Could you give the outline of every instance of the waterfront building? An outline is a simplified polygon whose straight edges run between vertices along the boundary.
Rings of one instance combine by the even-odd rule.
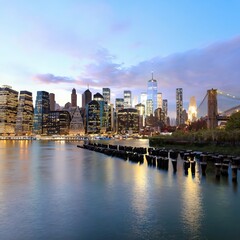
[[[184,123],[183,120],[182,112],[183,110],[183,89],[181,88],[177,88],[176,91],[176,126],[180,126],[179,125]]]
[[[36,101],[35,104],[34,113],[33,132],[36,134],[47,134],[48,112],[49,114],[50,108],[49,93],[45,91],[37,91]]]
[[[70,122],[71,119],[70,115],[68,111],[50,111],[48,114],[48,120],[47,131],[47,135],[67,135],[69,134]]]
[[[126,133],[130,134],[139,133],[139,117],[137,109],[131,108],[126,108],[128,109],[123,109],[118,111],[118,133],[122,134],[126,134]]]
[[[89,134],[99,134],[100,132],[101,127],[100,122],[100,106],[98,102],[99,101],[93,100],[87,104],[86,113],[86,133]]]
[[[197,107],[196,100],[194,96],[193,95],[190,99],[188,110],[188,118],[189,122],[192,122],[197,120]]]
[[[0,87],[0,135],[11,135],[15,134],[15,130],[17,114],[18,102],[18,92],[14,90],[13,90],[11,86],[3,85],[5,86]]]
[[[157,93],[157,108],[161,108],[162,110],[162,93],[158,92],[160,93]]]
[[[50,111],[55,111],[56,110],[55,107],[56,103],[55,98],[55,94],[54,93],[50,93],[49,95],[50,103]]]
[[[69,133],[69,134],[74,135],[83,135],[85,132],[84,128],[84,124],[81,112],[79,107],[74,107],[76,108],[70,108],[69,110],[71,118]]]
[[[94,100],[98,102],[99,104],[100,110],[99,108],[100,112],[100,125],[101,133],[105,133],[108,126],[107,120],[108,110],[108,106],[106,106],[103,96],[99,93],[95,93],[97,94],[94,94],[93,99]]]
[[[91,101],[92,101],[92,94],[90,90],[88,88],[82,95],[82,108],[84,108],[85,109],[87,104]]]
[[[127,90],[124,90],[124,108],[131,108],[132,106],[132,95],[131,91]]]
[[[115,100],[115,104],[116,112],[117,112],[122,109],[124,108],[124,99],[122,98],[116,98]]]
[[[77,98],[76,89],[74,88],[72,89],[71,100],[71,106],[73,107],[77,107]]]
[[[110,100],[111,95],[110,94],[110,88],[103,88],[102,90],[102,94],[105,102],[108,104],[110,104],[111,101]]]
[[[30,135],[32,134],[33,124],[33,113],[34,115],[33,106],[32,93],[27,91],[20,91],[19,102],[18,101],[17,117],[16,122],[15,133],[18,135]]]
[[[152,75],[152,79],[149,80],[147,86],[147,100],[152,100],[152,110],[147,110],[147,114],[149,117],[149,112],[152,112],[153,113],[156,108],[157,110],[157,89],[158,85],[157,84],[157,80],[153,79],[153,73]],[[148,103],[147,106],[148,108]]]

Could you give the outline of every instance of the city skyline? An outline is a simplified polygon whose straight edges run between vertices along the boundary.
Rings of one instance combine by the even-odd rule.
[[[1,84],[8,84],[18,91],[26,90],[32,92],[34,100],[38,90],[54,93],[56,102],[62,106],[67,102],[71,102],[70,95],[73,88],[75,88],[79,96],[89,87],[93,93],[100,92],[103,87],[110,88],[113,99],[123,97],[123,90],[130,90],[134,96],[146,91],[148,81],[151,77],[151,72],[154,71],[154,77],[158,82],[158,91],[163,94],[163,99],[168,99],[169,113],[175,112],[175,88],[184,88],[183,108],[187,109],[190,98],[194,94],[198,103],[202,100],[208,89],[215,88],[238,95],[239,90],[237,86],[240,73],[238,66],[240,59],[240,36],[239,32],[240,18],[238,11],[240,4],[237,0],[227,3],[214,1],[210,2],[189,2],[185,1],[159,2],[135,1],[119,3],[115,1],[63,1],[59,2],[55,1],[38,3],[26,1],[3,2],[0,9],[1,44],[0,74]]]

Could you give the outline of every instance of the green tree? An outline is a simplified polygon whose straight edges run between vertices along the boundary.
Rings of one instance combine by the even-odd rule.
[[[226,128],[225,129],[229,131],[236,130],[240,130],[240,112],[235,112],[237,113],[232,114],[226,125]]]

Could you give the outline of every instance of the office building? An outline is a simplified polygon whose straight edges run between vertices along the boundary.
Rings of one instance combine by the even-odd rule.
[[[37,91],[36,101],[35,104],[34,113],[33,132],[36,134],[47,134],[48,112],[49,114],[50,108],[49,93],[45,91]]]
[[[118,133],[123,134],[130,134],[139,133],[139,117],[137,109],[129,108],[125,109],[123,109],[118,111]]]
[[[105,102],[108,104],[110,104],[111,100],[110,102],[110,88],[103,88],[102,90],[102,94]]]
[[[87,104],[86,111],[86,133],[89,134],[99,134],[101,129],[100,120],[100,106],[98,102],[99,101],[93,100]]]
[[[188,111],[188,118],[189,122],[192,122],[197,120],[197,107],[196,100],[194,96],[193,95],[190,99]]]
[[[146,116],[154,115],[153,114],[153,103],[152,99],[147,99],[146,104]]]
[[[127,90],[124,90],[124,108],[131,108],[132,106],[132,96],[131,91]]]
[[[157,93],[157,108],[161,108],[162,110],[162,93],[158,92],[160,93]]]
[[[13,90],[11,86],[3,85],[5,86],[0,87],[0,135],[14,135],[15,133],[16,120],[17,116],[18,100],[18,92],[14,90]]]
[[[16,122],[15,133],[18,135],[30,135],[32,134],[33,124],[33,113],[34,115],[33,106],[32,93],[27,91],[20,91],[19,102],[18,101],[17,117]]]
[[[71,118],[70,125],[69,134],[72,135],[83,135],[85,133],[84,124],[80,109],[79,107],[74,107],[76,108],[70,108],[69,110]]]
[[[116,112],[117,112],[122,109],[124,108],[124,99],[122,98],[116,98],[115,100],[115,104]]]
[[[90,90],[88,88],[82,95],[82,108],[84,108],[85,109],[87,104],[91,101],[92,101],[92,94]]]
[[[165,124],[167,124],[168,110],[168,100],[167,99],[163,99],[162,110],[164,114],[165,118],[164,120]]]

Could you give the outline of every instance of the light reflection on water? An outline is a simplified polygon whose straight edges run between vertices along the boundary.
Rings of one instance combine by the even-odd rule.
[[[174,174],[170,161],[168,171],[146,166],[146,162],[141,165],[128,162],[102,154],[77,148],[77,142],[5,141],[0,141],[0,239],[214,239],[237,238],[240,233],[238,222],[240,211],[238,196],[239,186],[231,183],[231,175],[227,178],[222,178],[217,183],[214,174],[208,173],[206,177],[202,177],[198,164],[196,167],[196,172],[194,176],[189,172],[185,177],[181,160],[178,160],[178,172]],[[148,147],[148,140],[129,140],[107,143]]]

